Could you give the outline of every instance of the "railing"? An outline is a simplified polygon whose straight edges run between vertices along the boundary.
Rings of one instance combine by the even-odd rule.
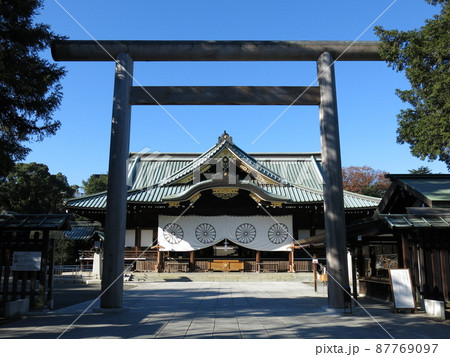
[[[137,261],[136,264],[136,271],[143,272],[151,272],[156,270],[157,261]]]
[[[83,265],[83,268],[79,265],[55,265],[54,270],[54,277],[57,278],[76,278],[80,279],[84,278],[88,278],[92,276],[92,266],[88,265]]]
[[[156,256],[157,252],[153,250],[134,249],[130,248],[126,248],[124,251],[124,257],[126,260],[135,259],[143,260],[146,259],[156,259]],[[95,252],[92,250],[82,250],[84,251],[79,251],[79,255],[81,260],[93,260]]]
[[[83,276],[92,270],[92,264],[85,264],[91,261],[85,258],[84,262],[82,266],[62,266],[64,268],[59,268],[60,266],[55,266],[55,275],[62,275]],[[131,270],[143,272],[155,271],[157,263],[156,258],[151,259],[147,258],[146,259],[140,258],[135,264],[135,268]],[[313,272],[313,265],[311,259],[300,259],[294,261],[294,270],[297,272]],[[289,262],[286,260],[268,260],[262,259],[259,263],[268,264],[272,264],[272,268],[276,265],[276,269],[272,269],[279,272],[285,272],[289,271]],[[199,259],[195,261],[195,271],[208,271],[210,268],[210,259]],[[244,271],[249,272],[255,272],[259,270],[255,260],[240,260],[244,262]],[[129,250],[129,254],[125,254],[125,259],[129,261],[131,253],[134,254],[137,252]]]

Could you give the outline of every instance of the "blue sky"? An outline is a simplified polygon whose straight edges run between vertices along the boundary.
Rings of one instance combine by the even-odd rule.
[[[37,20],[49,24],[54,32],[74,40],[91,40],[85,29],[97,40],[354,40],[377,40],[372,30],[375,25],[406,30],[420,27],[439,10],[422,0],[399,0],[345,1],[326,0],[306,1],[294,0],[260,1],[252,0],[247,1],[121,0],[46,0],[44,8]],[[144,148],[162,152],[203,152],[216,143],[218,137],[227,129],[237,145],[248,152],[320,152],[318,108],[306,106],[290,107],[276,123],[255,142],[256,138],[285,110],[285,106],[170,106],[164,107],[197,141],[188,136],[162,108],[155,106],[135,106],[132,110],[132,127],[130,151],[139,151]],[[429,166],[434,173],[447,172],[445,165],[439,162],[430,163],[411,157],[408,146],[396,144],[396,116],[405,106],[395,94],[395,88],[408,89],[408,83],[403,74],[388,68],[385,62],[336,62],[335,67],[337,84],[342,158],[343,166],[367,166],[393,173],[405,173],[420,166]],[[31,146],[33,151],[25,160],[46,163],[52,173],[61,172],[67,176],[70,184],[79,184],[93,173],[107,173],[108,165],[114,67],[113,62],[60,62],[69,71],[62,82],[64,95],[63,102],[55,116],[63,124],[57,134]],[[316,66],[314,62],[135,62],[134,77],[143,85],[316,85]],[[393,3],[374,25],[368,26]],[[61,8],[63,7],[77,20],[79,25]]]

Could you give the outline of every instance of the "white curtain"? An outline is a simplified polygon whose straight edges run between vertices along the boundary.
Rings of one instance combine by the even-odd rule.
[[[273,217],[263,216],[169,216],[159,215],[158,239],[158,243],[163,251],[189,251],[202,249],[216,244],[225,239],[227,239],[238,245],[255,250],[264,251],[289,251],[293,240],[292,231],[292,216],[275,216]]]

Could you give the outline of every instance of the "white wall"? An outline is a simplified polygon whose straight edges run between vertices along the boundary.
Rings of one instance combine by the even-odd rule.
[[[153,240],[153,230],[151,229],[142,229],[141,232],[141,246],[143,247],[147,247],[152,246]]]
[[[125,241],[125,247],[135,247],[135,230],[126,230]]]

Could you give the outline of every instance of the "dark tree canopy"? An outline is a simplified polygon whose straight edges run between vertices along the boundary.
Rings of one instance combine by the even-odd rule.
[[[382,197],[390,185],[390,180],[384,177],[387,172],[376,170],[368,166],[358,167],[351,166],[342,168],[343,182],[343,188],[344,190],[360,194],[376,197]]]
[[[84,192],[87,195],[93,194],[105,191],[107,190],[108,180],[108,175],[106,174],[92,174],[85,182],[83,179],[82,183]]]
[[[430,174],[432,173],[430,168],[426,166],[420,166],[420,167],[416,169],[408,170],[410,174]]]
[[[24,159],[30,150],[25,144],[30,141],[40,141],[46,136],[55,134],[60,125],[59,121],[52,119],[52,114],[59,105],[62,98],[61,86],[59,82],[65,73],[64,69],[40,57],[41,52],[48,48],[52,40],[64,38],[54,34],[46,24],[34,24],[33,18],[43,6],[43,0],[0,0],[0,177],[5,177],[16,162]]]
[[[0,209],[21,213],[43,213],[43,214],[60,212],[62,207],[63,200],[69,198],[73,197],[74,190],[68,183],[66,176],[60,173],[54,175],[49,173],[49,169],[46,165],[39,163],[18,163],[13,168],[8,175],[0,184]]]
[[[445,162],[450,171],[450,97],[449,93],[450,83],[450,9],[449,0],[427,0],[427,2],[435,6],[441,6],[441,12],[428,21],[419,29],[408,31],[386,30],[381,27],[376,27],[375,32],[381,41],[380,51],[381,57],[388,62],[389,66],[398,71],[404,71],[411,85],[410,90],[403,90],[397,89],[396,92],[402,101],[409,104],[409,108],[401,110],[398,116],[397,142],[402,144],[409,143],[412,155],[421,159],[438,160]]]

